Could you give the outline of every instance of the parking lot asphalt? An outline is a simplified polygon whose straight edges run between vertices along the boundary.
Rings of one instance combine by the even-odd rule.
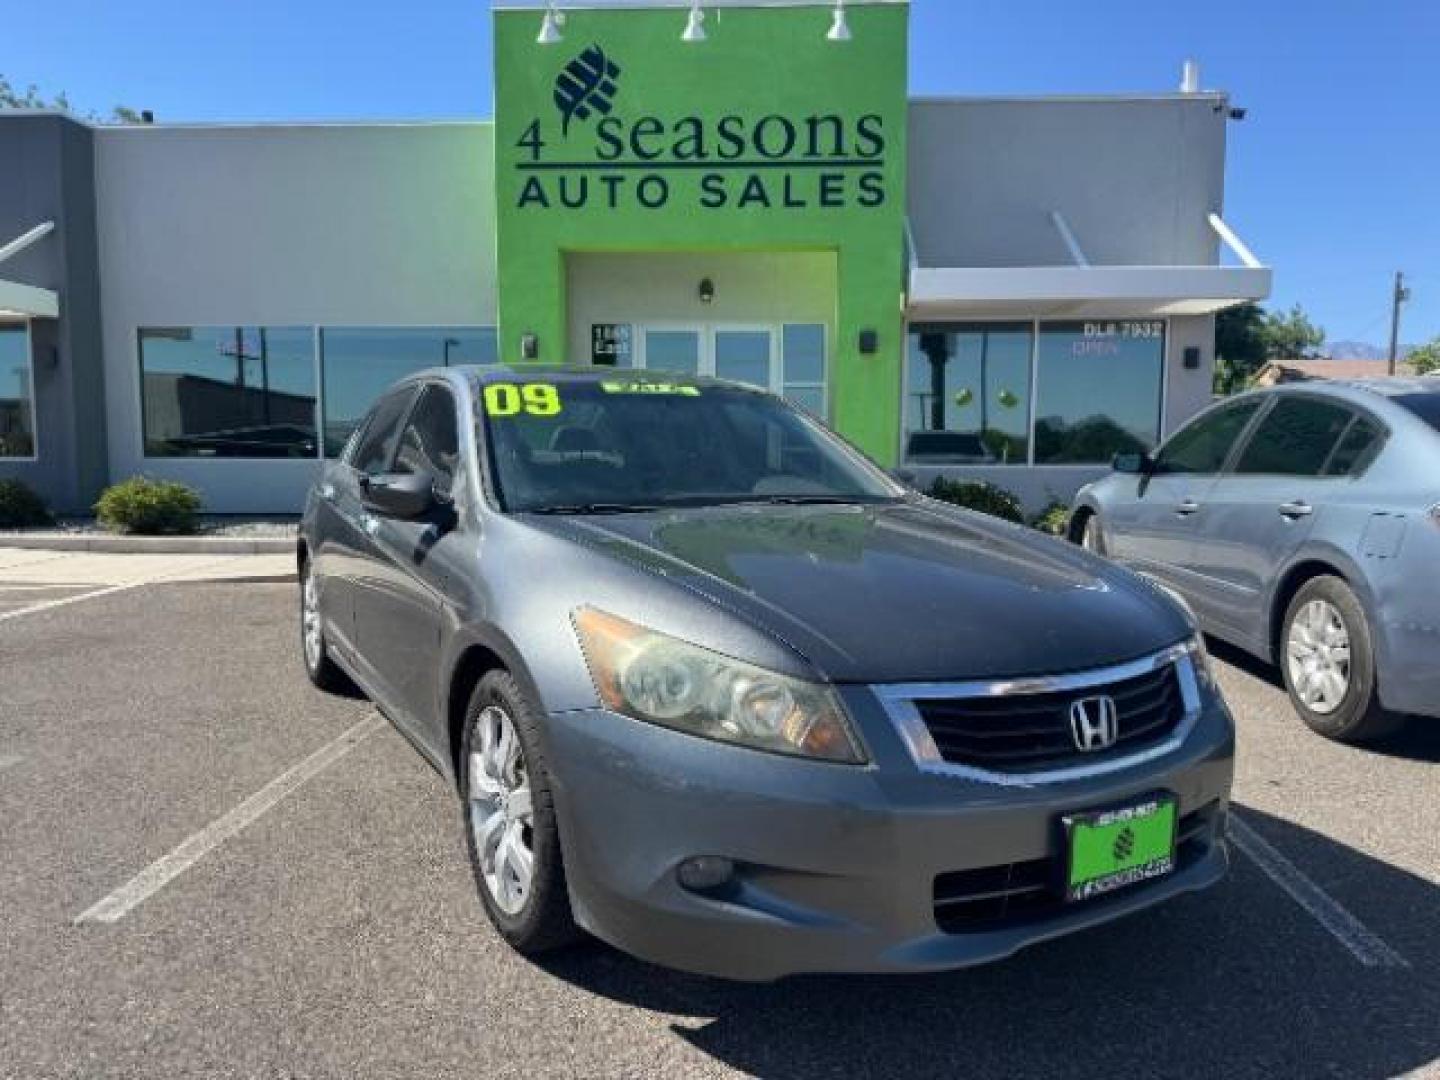
[[[1147,1076],[1440,1076],[1440,724],[1415,721],[1404,734],[1370,751],[1330,745],[1304,731],[1266,671],[1222,651],[1219,671],[1241,729],[1236,808],[1247,838],[1224,885],[1100,930],[1031,949],[1000,965],[928,978],[802,978],[756,987],[665,972],[593,943],[536,965],[511,954],[485,924],[465,860],[458,804],[442,779],[361,700],[313,692],[299,667],[293,583],[146,583],[0,622],[0,1076],[671,1077]],[[175,874],[111,921],[81,917],[165,858]]]

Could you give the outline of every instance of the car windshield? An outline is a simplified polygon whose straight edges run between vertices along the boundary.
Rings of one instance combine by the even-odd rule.
[[[773,396],[737,387],[617,378],[613,380],[493,383],[481,387],[486,436],[501,501],[507,510],[558,513],[621,513],[664,507],[764,503],[872,503],[899,499],[899,490],[880,472],[811,420]]]
[[[1395,396],[1394,400],[1427,423],[1433,428],[1440,432],[1440,392],[1414,393]]]

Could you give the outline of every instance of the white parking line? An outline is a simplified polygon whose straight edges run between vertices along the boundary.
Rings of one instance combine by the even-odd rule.
[[[354,726],[272,781],[238,806],[187,839],[171,852],[150,865],[130,881],[76,917],[75,924],[116,922],[225,841],[235,836],[307,781],[338,761],[367,738],[384,727],[386,723],[382,717],[372,716]]]
[[[200,572],[223,565],[233,560],[235,556],[228,556],[194,566],[188,565],[157,575],[95,589],[78,595],[43,601],[12,611],[0,613],[1,622],[79,602],[111,595],[153,584],[161,583],[181,576]],[[8,587],[0,583],[0,588]]]
[[[1409,962],[1312,881],[1281,853],[1232,813],[1229,817],[1229,836],[1238,848],[1272,880],[1334,937],[1364,966],[1380,968],[1409,968]]]
[[[133,582],[111,586],[73,596],[40,602],[8,612],[0,613],[0,622],[86,600],[109,595],[149,584],[149,580],[141,580]]]

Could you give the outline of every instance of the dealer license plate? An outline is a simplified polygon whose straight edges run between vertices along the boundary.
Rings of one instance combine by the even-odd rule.
[[[1177,805],[1173,796],[1163,795],[1117,809],[1069,815],[1062,818],[1067,842],[1066,896],[1068,901],[1081,901],[1169,874],[1174,870]]]

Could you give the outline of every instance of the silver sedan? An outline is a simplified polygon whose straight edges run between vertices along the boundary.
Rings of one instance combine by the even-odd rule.
[[[1408,713],[1440,718],[1440,572],[1440,378],[1295,385],[1241,395],[1213,406],[1172,437],[1155,455],[1120,455],[1113,475],[1080,490],[1072,516],[1071,539],[1161,581],[1189,602],[1205,631],[1279,666],[1298,713],[1311,728],[1331,738],[1357,742],[1386,734]]]

